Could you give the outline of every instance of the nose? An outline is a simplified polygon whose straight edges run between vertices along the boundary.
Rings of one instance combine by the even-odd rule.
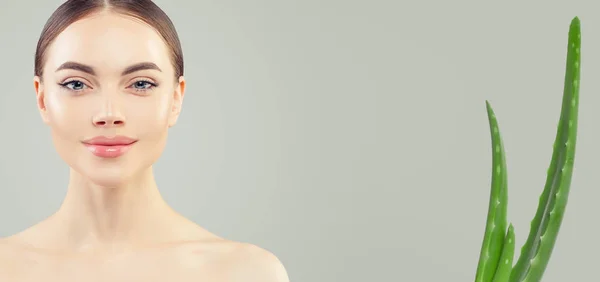
[[[99,127],[119,127],[124,125],[125,124],[125,120],[119,115],[117,115],[112,113],[108,113],[106,114],[100,115],[94,118],[93,122],[94,126]]]
[[[125,125],[125,119],[119,110],[115,107],[111,101],[107,101],[106,105],[98,114],[93,117],[93,125],[97,127],[120,127]]]

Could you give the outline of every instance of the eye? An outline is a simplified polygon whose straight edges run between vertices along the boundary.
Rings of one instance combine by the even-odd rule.
[[[138,80],[132,84],[132,87],[137,91],[147,91],[157,86],[157,84],[151,82],[146,80]]]
[[[78,80],[71,80],[64,83],[60,84],[61,86],[73,91],[80,91],[84,89],[88,86],[84,83]]]

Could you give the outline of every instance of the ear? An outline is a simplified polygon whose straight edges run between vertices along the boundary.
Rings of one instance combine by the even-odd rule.
[[[49,120],[46,108],[45,98],[45,94],[43,84],[40,77],[38,76],[34,76],[33,83],[34,81],[34,87],[36,94],[36,96],[37,106],[41,116],[44,123],[47,124],[49,123]]]
[[[172,108],[171,110],[169,122],[169,127],[171,127],[175,125],[181,112],[183,99],[184,97],[186,85],[185,78],[182,76],[180,76],[176,87],[174,92]]]

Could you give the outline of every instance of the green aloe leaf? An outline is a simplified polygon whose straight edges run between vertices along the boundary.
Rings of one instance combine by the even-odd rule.
[[[503,249],[501,257],[494,277],[493,282],[508,282],[511,274],[514,255],[515,245],[515,237],[514,228],[512,224],[510,224],[504,241]]]
[[[544,189],[540,197],[538,206],[535,216],[532,221],[529,235],[523,247],[519,258],[512,271],[510,282],[536,282],[541,280],[553,250],[565,211],[568,199],[573,170],[577,133],[580,80],[581,42],[580,21],[576,16],[572,21],[569,28],[565,80],[561,112],[551,160]]]
[[[497,119],[490,103],[486,100],[486,106],[491,136],[492,148],[492,180],[486,226],[475,280],[477,282],[491,282],[498,267],[504,243],[504,239],[507,226],[507,202],[508,198],[507,185],[507,177],[505,153]]]

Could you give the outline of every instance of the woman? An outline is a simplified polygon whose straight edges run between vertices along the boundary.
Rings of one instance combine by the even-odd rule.
[[[181,111],[185,88],[182,51],[177,33],[167,15],[150,0],[69,0],[55,11],[43,29],[36,51],[34,84],[40,116],[50,128],[53,141],[59,154],[71,168],[67,195],[58,211],[47,219],[17,234],[0,241],[0,281],[212,281],[233,281],[288,282],[287,274],[281,263],[272,253],[251,244],[231,241],[220,238],[176,213],[162,199],[153,177],[152,166],[162,152],[166,142],[168,129],[175,124]]]

